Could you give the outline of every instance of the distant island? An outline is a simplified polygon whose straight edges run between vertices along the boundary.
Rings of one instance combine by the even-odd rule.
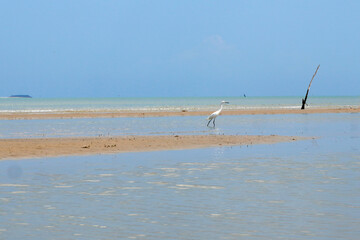
[[[27,95],[12,95],[9,97],[20,98],[33,98],[31,96]]]

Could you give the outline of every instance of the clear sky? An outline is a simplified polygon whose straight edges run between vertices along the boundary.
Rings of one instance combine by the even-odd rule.
[[[295,1],[261,1],[221,0],[217,1],[183,0],[173,1],[101,0],[41,1],[1,0],[0,7],[0,96],[8,96],[12,94],[28,94],[34,97],[157,97],[218,96],[241,96],[245,93],[249,96],[303,96],[318,64],[322,64],[309,92],[313,95],[326,96],[360,95],[360,1],[303,0]]]

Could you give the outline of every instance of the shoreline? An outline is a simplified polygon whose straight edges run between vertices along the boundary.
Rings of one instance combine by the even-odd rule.
[[[20,120],[43,119],[61,119],[84,118],[110,118],[133,117],[160,117],[183,116],[209,116],[214,111],[206,111],[202,110],[196,111],[189,111],[185,110],[179,111],[135,111],[118,111],[106,112],[78,111],[64,112],[44,113],[40,112],[32,113],[0,113],[0,120]],[[280,114],[312,114],[335,113],[360,113],[360,107],[344,107],[342,108],[310,108],[302,110],[300,109],[271,109],[225,110],[222,111],[221,115],[257,115]]]
[[[160,135],[158,136],[138,136],[104,137],[88,137],[66,138],[45,138],[23,139],[0,139],[0,161],[4,160],[8,160],[32,158],[39,158],[63,156],[93,155],[98,154],[109,154],[131,152],[143,152],[154,151],[177,150],[205,148],[212,147],[235,146],[261,144],[271,144],[283,142],[314,139],[310,137],[282,136],[276,135],[170,135]]]

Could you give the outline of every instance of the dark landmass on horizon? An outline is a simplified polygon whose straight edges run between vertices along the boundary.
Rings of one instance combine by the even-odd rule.
[[[9,97],[16,98],[33,98],[29,95],[12,95]]]

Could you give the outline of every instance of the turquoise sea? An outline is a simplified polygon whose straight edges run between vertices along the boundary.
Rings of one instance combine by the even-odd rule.
[[[360,229],[360,113],[339,113],[335,114],[304,114],[219,116],[216,128],[208,128],[204,116],[131,118],[49,119],[27,120],[0,120],[0,138],[25,138],[48,137],[189,134],[286,135],[315,137],[315,139],[277,144],[206,148],[202,149],[44,158],[13,160],[0,160],[0,239],[322,239],[359,239]],[[229,108],[268,108],[299,107],[302,98],[246,98],[129,99],[0,99],[1,111],[97,111],[139,109],[151,110],[206,109],[210,111],[217,109],[219,100],[230,100]],[[309,99],[309,107],[359,107],[359,97],[313,98]]]
[[[161,111],[202,110],[211,110],[216,109],[222,100],[230,101],[230,105],[227,106],[228,109],[247,109],[270,108],[300,108],[302,101],[302,97],[206,97],[196,98],[191,98],[64,98],[60,99],[52,98],[0,98],[0,112],[52,112],[75,111],[98,111],[102,112],[111,111],[131,111],[135,110],[148,111]],[[353,107],[360,106],[360,96],[354,97],[313,97],[309,96],[307,103],[309,108],[324,108]]]

